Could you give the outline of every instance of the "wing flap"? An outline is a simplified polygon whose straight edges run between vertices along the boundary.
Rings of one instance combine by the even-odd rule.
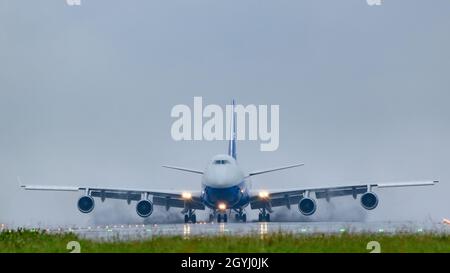
[[[98,197],[104,199],[114,199],[134,201],[139,201],[141,198],[141,193],[131,192],[123,192],[109,191],[111,190],[105,191],[104,191],[95,190],[91,191],[91,196],[96,197]]]
[[[255,199],[250,202],[250,205],[251,209],[260,209],[270,207],[278,207],[285,206],[289,208],[291,206],[289,205],[298,204],[301,198],[301,196],[288,196],[286,197],[276,198],[265,200],[261,200]]]
[[[175,199],[168,197],[164,197],[154,196],[153,199],[154,204],[157,205],[167,207],[165,208],[171,207],[184,208],[184,200],[179,199]]]
[[[154,204],[157,205],[166,207],[167,210],[169,207],[184,208],[187,206],[191,209],[204,210],[205,206],[196,198],[194,198],[186,203],[186,201],[181,199],[176,199],[168,197],[162,197],[154,196],[153,199]]]
[[[327,199],[335,197],[353,195],[355,199],[357,195],[360,194],[367,192],[367,186],[357,186],[359,187],[343,188],[331,189],[315,191],[316,198],[319,199]]]

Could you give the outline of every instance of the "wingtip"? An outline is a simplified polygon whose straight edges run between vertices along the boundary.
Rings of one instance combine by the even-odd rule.
[[[17,180],[19,187],[23,188],[27,187],[22,183],[20,176],[17,176]]]

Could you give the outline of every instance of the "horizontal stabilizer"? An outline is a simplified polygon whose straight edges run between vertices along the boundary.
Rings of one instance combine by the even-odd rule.
[[[188,172],[199,174],[203,174],[203,171],[202,171],[191,169],[180,167],[164,165],[162,167],[176,170]]]
[[[249,173],[249,176],[253,176],[262,174],[270,172],[278,171],[287,169],[297,167],[305,165],[303,164],[305,163],[301,163],[297,164],[291,165],[280,167],[265,170],[257,171]]]

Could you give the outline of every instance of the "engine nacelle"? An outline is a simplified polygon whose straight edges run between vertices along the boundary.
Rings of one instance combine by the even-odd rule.
[[[362,206],[367,210],[372,210],[376,208],[378,204],[378,198],[376,194],[372,192],[365,192],[361,197],[360,201]]]
[[[317,206],[315,200],[307,197],[303,198],[299,201],[298,208],[300,212],[301,213],[306,216],[309,216],[315,213]]]
[[[144,199],[143,199],[139,201],[136,206],[136,211],[139,216],[145,218],[145,217],[149,217],[152,214],[153,210],[153,204],[151,201]]]
[[[78,206],[79,211],[83,213],[90,213],[94,208],[95,204],[94,200],[91,196],[87,195],[80,197],[77,204]]]

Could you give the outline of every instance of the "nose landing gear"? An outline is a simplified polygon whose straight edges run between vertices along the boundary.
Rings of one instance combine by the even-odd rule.
[[[220,212],[213,211],[210,215],[209,213],[209,222],[213,222],[215,218],[218,224],[219,223],[223,222],[226,223],[228,220],[228,215],[226,213],[222,212],[218,211]]]
[[[225,224],[228,220],[228,218],[226,213],[222,214],[218,213],[217,216],[217,222],[219,223],[223,221]]]
[[[219,223],[224,222],[224,223],[228,222],[228,215],[226,211],[227,210],[212,210],[212,212],[209,216],[209,221],[212,222],[213,222],[215,218],[218,224]],[[245,222],[247,221],[247,217],[243,209],[234,209],[232,210],[236,211],[235,218],[236,221],[240,221]],[[231,208],[230,210],[230,218],[231,216]]]

